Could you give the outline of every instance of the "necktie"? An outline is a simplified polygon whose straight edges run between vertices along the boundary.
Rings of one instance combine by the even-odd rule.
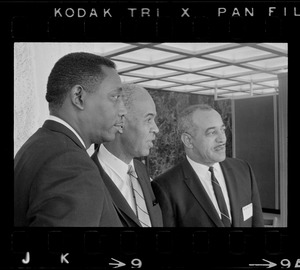
[[[141,187],[137,179],[137,175],[132,166],[130,164],[129,166],[128,173],[130,177],[133,194],[134,200],[136,204],[136,213],[138,218],[140,222],[143,227],[151,227],[151,224],[145,201]]]
[[[218,205],[221,213],[221,219],[225,227],[231,227],[231,224],[229,215],[225,200],[219,183],[215,177],[214,174],[213,167],[209,167],[209,171],[211,172],[211,179],[213,188]]]

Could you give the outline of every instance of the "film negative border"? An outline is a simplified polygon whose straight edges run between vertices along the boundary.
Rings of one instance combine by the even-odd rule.
[[[107,40],[114,41],[168,41],[211,41],[215,40],[248,41],[255,39],[255,41],[282,41],[288,38],[294,38],[294,31],[290,26],[299,23],[300,17],[300,4],[295,1],[286,2],[282,1],[246,1],[242,2],[228,1],[223,2],[197,1],[174,2],[168,1],[162,3],[149,1],[143,4],[136,2],[117,1],[88,3],[80,2],[58,2],[49,3],[40,1],[35,4],[35,8],[22,2],[15,6],[7,5],[2,9],[6,11],[5,15],[10,20],[10,36],[15,40],[29,40],[34,41],[53,40],[66,41],[70,40],[101,41]]]
[[[138,268],[143,269],[251,269],[262,267],[269,268],[273,267],[282,268],[300,268],[300,256],[297,252],[297,244],[288,234],[286,230],[255,230],[251,229],[241,230],[224,230],[193,228],[183,230],[162,228],[162,229],[141,230],[123,229],[57,229],[48,230],[13,230],[10,235],[10,248],[11,254],[7,257],[9,265],[21,269],[42,269],[40,267],[60,269],[111,269],[115,268],[126,269]]]
[[[9,226],[3,228],[0,234],[1,258],[0,269],[150,269],[231,269],[300,268],[299,232],[295,217],[292,221],[294,225],[291,230],[289,216],[289,228],[259,229],[235,229],[227,230],[195,228],[173,229],[164,228],[147,230],[92,228],[79,229],[75,228],[64,229],[60,228],[13,228],[10,221],[6,222]],[[79,2],[54,2],[40,1],[35,4],[24,1],[0,3],[3,12],[0,19],[1,29],[5,42],[11,50],[12,43],[20,41],[58,42],[73,41],[128,41],[132,42],[187,41],[209,42],[214,41],[248,42],[253,41],[292,42],[298,38],[295,32],[300,22],[300,3],[296,1],[277,1],[211,2],[207,1],[197,2],[188,1],[159,3],[155,0],[142,4],[134,1]],[[290,201],[290,205],[298,202]]]

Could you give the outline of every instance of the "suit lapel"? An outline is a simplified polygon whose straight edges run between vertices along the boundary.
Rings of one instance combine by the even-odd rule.
[[[237,197],[239,193],[238,192],[238,187],[237,182],[238,184],[238,179],[236,179],[235,175],[233,172],[232,168],[228,163],[226,160],[220,163],[220,164],[224,177],[226,184],[227,189],[229,198],[231,211],[232,221],[232,225],[233,227],[237,227],[239,226],[240,214],[240,207],[239,202]]]
[[[224,227],[223,223],[222,223],[216,210],[207,193],[197,175],[192,167],[189,163],[187,159],[185,159],[182,164],[182,167],[184,175],[185,182],[188,187],[193,195],[204,210],[212,221],[214,222],[216,226],[220,227]]]
[[[123,215],[125,215],[129,218],[136,223],[137,226],[141,226],[135,214],[124,197],[116,186],[111,179],[104,170],[101,165],[99,161],[97,156],[97,152],[95,152],[92,156],[92,158],[98,167],[103,180],[116,206],[119,211],[121,211]]]

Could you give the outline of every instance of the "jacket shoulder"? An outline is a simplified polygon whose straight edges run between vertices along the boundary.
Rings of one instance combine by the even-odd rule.
[[[238,158],[232,158],[228,157],[222,162],[221,163],[226,166],[238,168],[237,167],[243,168],[247,168],[247,170],[250,166],[248,162],[242,159]]]
[[[158,176],[153,180],[153,182],[157,182],[161,183],[163,182],[167,182],[171,179],[179,178],[182,173],[183,166],[183,162],[181,162],[176,165],[168,169],[164,172]]]

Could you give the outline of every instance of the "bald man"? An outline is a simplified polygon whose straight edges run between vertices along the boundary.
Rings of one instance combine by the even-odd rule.
[[[159,130],[155,122],[156,112],[156,106],[151,96],[144,88],[131,84],[123,85],[123,95],[125,107],[127,111],[123,129],[117,133],[114,141],[100,145],[92,157],[98,167],[106,185],[113,199],[124,227],[158,227],[162,226],[162,217],[161,210],[155,199],[151,186],[150,180],[145,165],[134,158],[148,156],[156,136]]]

